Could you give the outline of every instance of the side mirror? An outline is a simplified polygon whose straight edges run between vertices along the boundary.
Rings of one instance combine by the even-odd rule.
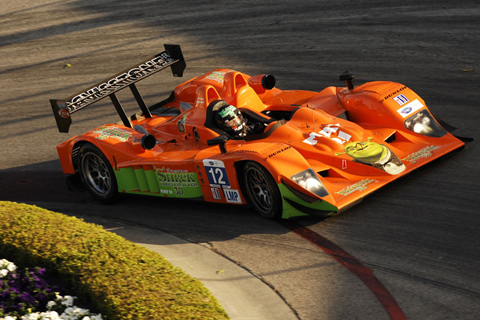
[[[210,139],[207,141],[207,145],[211,146],[218,145],[222,154],[227,152],[226,147],[226,142],[230,139],[225,135],[220,135],[220,136]]]

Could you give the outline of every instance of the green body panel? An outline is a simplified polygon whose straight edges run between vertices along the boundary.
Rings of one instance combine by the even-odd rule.
[[[315,216],[326,217],[338,214],[338,208],[331,204],[327,202],[322,200],[312,203],[307,202],[301,199],[288,189],[284,184],[280,183],[278,187],[282,196],[282,202],[283,207],[282,218],[284,219],[288,219],[296,217]]]
[[[162,170],[139,167],[128,167],[126,168],[120,168],[115,171],[119,192],[135,194],[141,194],[164,197],[179,198],[202,198],[203,196],[196,172],[166,172]]]
[[[146,192],[151,190],[149,189],[146,177],[145,170],[141,169],[134,169],[134,172],[136,180],[138,184],[138,190],[139,188],[141,192]]]
[[[134,194],[141,194],[161,197],[182,198],[188,199],[197,198],[202,198],[203,195],[196,172],[167,172],[163,170],[139,167],[128,167],[126,168],[118,168],[115,172],[119,192]],[[325,217],[334,215],[338,212],[338,208],[331,204],[322,200],[312,203],[307,202],[301,199],[291,191],[283,184],[280,183],[278,185],[282,198],[282,205],[283,209],[282,218],[287,219],[296,217],[315,216]]]

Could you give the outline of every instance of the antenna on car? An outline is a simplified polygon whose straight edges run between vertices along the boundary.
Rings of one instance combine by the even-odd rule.
[[[316,126],[315,119],[314,110],[312,107],[311,111],[312,109],[312,120],[314,128],[314,131],[316,131]]]
[[[340,81],[345,81],[348,89],[351,90],[354,88],[353,81],[355,77],[355,75],[351,72],[347,70],[342,75],[341,73],[340,78],[339,76]]]
[[[305,118],[306,128],[310,128],[310,126],[308,124],[308,120],[306,119]],[[313,109],[308,106],[308,104],[306,104],[306,107],[310,109],[312,109],[312,113],[313,111]],[[313,117],[313,113],[312,114],[312,119]]]

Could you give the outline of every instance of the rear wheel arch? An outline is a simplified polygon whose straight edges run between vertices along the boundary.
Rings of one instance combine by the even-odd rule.
[[[78,140],[74,145],[71,153],[73,166],[76,171],[78,170],[78,153],[81,148],[85,145],[90,145],[94,147],[106,157],[112,167],[114,167],[114,159],[110,159],[106,154],[106,153],[103,148],[87,140]]]
[[[78,153],[81,147],[86,144],[89,144],[89,142],[85,141],[79,141],[75,143],[72,149],[71,155],[72,161],[73,166],[76,172],[78,172]]]

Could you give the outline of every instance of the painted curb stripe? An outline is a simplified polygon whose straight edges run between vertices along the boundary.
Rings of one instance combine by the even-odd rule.
[[[392,320],[402,320],[407,318],[394,298],[388,290],[375,276],[372,270],[366,267],[356,258],[344,250],[334,243],[317,233],[290,220],[284,220],[279,223],[298,235],[319,247],[340,263],[358,277],[370,290],[375,296],[384,308]]]

